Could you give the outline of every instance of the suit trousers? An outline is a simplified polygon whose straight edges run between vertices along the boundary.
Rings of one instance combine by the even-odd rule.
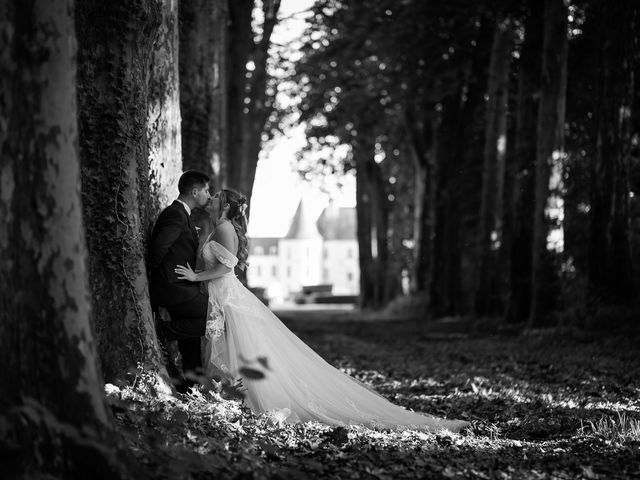
[[[205,333],[206,319],[208,307],[208,296],[200,292],[196,297],[186,302],[165,307],[168,311],[171,317],[171,322],[164,322],[162,327],[163,335],[166,340],[178,340],[178,347],[182,357],[182,364],[184,372],[191,371],[196,371],[202,367],[201,352],[201,338]]]

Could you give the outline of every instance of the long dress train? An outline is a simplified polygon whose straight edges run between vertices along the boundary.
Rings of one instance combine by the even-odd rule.
[[[246,390],[245,402],[254,413],[273,412],[287,422],[302,422],[312,420],[334,425],[360,424],[372,428],[409,429],[434,431],[443,430],[458,431],[466,426],[467,422],[440,418],[412,412],[389,401],[362,383],[330,365],[295,335],[256,297],[234,276],[233,269],[238,259],[222,245],[214,241],[207,241],[202,248],[202,256],[206,269],[211,269],[218,261],[231,268],[232,272],[208,282],[209,311],[203,351],[205,375],[213,375],[221,370],[234,377],[241,377]],[[258,366],[265,376],[256,380],[255,375],[241,375],[241,368]]]

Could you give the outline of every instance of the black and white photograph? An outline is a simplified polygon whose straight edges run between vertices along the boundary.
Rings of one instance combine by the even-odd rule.
[[[640,478],[640,0],[0,0],[0,478],[8,480],[403,480],[426,479],[539,480],[630,480]]]

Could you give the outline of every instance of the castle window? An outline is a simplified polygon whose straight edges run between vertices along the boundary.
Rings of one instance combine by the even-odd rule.
[[[272,269],[272,276],[275,277],[277,276],[277,266],[273,265],[271,271]]]
[[[277,253],[277,247],[275,246],[270,246],[269,249],[269,254],[274,255],[278,254]]]
[[[257,255],[262,255],[264,254],[264,250],[262,246],[259,245],[254,247],[254,254]]]

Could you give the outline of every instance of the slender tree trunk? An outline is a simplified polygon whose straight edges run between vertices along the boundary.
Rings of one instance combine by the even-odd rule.
[[[360,287],[359,304],[360,308],[375,308],[375,284],[376,280],[375,263],[372,247],[372,230],[373,226],[371,188],[372,183],[369,172],[369,164],[373,158],[373,148],[364,140],[356,140],[353,145],[356,170],[356,199],[357,233],[359,253]],[[363,132],[359,132],[359,136],[363,136]]]
[[[122,377],[131,368],[141,364],[152,370],[161,370],[149,298],[145,262],[144,238],[146,231],[144,220],[148,192],[140,189],[149,169],[149,146],[147,137],[149,84],[154,44],[162,26],[163,2],[156,0],[146,0],[142,2],[85,0],[78,4],[76,19],[79,42],[78,92],[83,201],[89,252],[89,275],[94,309],[93,318],[103,373],[108,380]]]
[[[512,287],[510,274],[514,232],[515,214],[514,192],[516,181],[516,169],[517,161],[515,148],[516,130],[517,125],[515,119],[517,115],[518,88],[519,80],[516,72],[510,76],[509,85],[509,92],[507,104],[508,116],[507,114],[505,165],[503,200],[502,236],[498,262],[501,274],[499,281],[502,294],[503,304],[502,314],[506,320],[510,308]]]
[[[513,190],[513,221],[509,264],[510,286],[509,304],[507,308],[506,318],[509,323],[517,323],[526,322],[529,317],[531,301],[532,256],[535,194],[534,189],[535,181],[536,137],[535,133],[537,123],[541,68],[542,60],[541,56],[543,36],[543,6],[539,0],[530,0],[528,16],[525,23],[525,36],[520,57],[518,80],[518,96],[514,153],[515,160]]]
[[[242,160],[239,156],[243,141],[243,121],[246,93],[246,66],[252,52],[253,40],[253,32],[251,26],[252,11],[254,4],[254,0],[238,0],[229,3],[229,14],[227,38],[228,97],[227,106],[228,110],[227,117],[228,125],[227,136],[226,171],[224,175],[224,186],[236,188],[242,166]]]
[[[109,414],[104,400],[93,335],[89,322],[90,306],[86,267],[86,254],[79,187],[80,177],[77,145],[75,35],[73,20],[74,5],[71,0],[28,2],[20,0],[6,3],[0,11],[0,29],[3,33],[2,55],[5,60],[0,67],[0,176],[2,183],[0,194],[0,254],[3,260],[0,264],[0,360],[4,372],[0,376],[0,403],[2,407],[3,445],[20,445],[20,454],[13,459],[19,472],[3,471],[3,475],[17,474],[22,478],[118,478],[125,473],[112,450]]]
[[[534,227],[532,253],[532,266],[531,307],[528,324],[531,328],[544,323],[546,313],[545,304],[548,294],[545,290],[544,263],[547,256],[547,226],[546,211],[549,194],[549,183],[551,167],[554,162],[560,161],[564,123],[564,109],[566,94],[566,77],[568,44],[567,33],[567,8],[563,0],[545,0],[543,53],[542,60],[541,91],[538,115],[537,134],[535,191]]]
[[[240,0],[230,3],[229,42],[229,66],[228,88],[229,94],[228,111],[229,138],[227,144],[228,152],[227,156],[225,185],[240,190],[250,198],[252,192],[256,169],[266,123],[273,110],[273,99],[276,91],[267,90],[268,78],[267,65],[272,32],[277,22],[277,15],[280,5],[280,0],[267,0],[262,3],[262,15],[264,19],[258,41],[253,41],[254,33],[251,27],[251,11],[253,7],[253,0]],[[254,70],[246,70],[249,62]]]
[[[599,22],[597,27],[598,41],[595,118],[595,154],[592,169],[592,188],[590,222],[589,266],[588,273],[589,287],[588,298],[591,306],[610,305],[632,305],[636,298],[636,288],[631,258],[629,200],[630,196],[629,177],[633,129],[632,125],[633,111],[636,54],[633,48],[638,42],[637,28],[640,21],[640,9],[635,2],[622,0],[614,5],[607,2],[598,2],[595,7]]]
[[[422,112],[424,118],[419,119],[412,106],[405,106],[405,124],[410,140],[415,175],[414,194],[414,235],[413,239],[414,247],[414,263],[411,278],[411,291],[415,294],[420,293],[426,296],[430,304],[430,293],[433,276],[433,254],[435,227],[436,197],[437,187],[434,154],[436,147],[434,143],[434,123],[429,112]]]
[[[437,182],[437,167],[435,157],[435,152],[437,148],[437,142],[432,130],[437,130],[437,125],[429,125],[430,131],[429,136],[434,139],[432,143],[427,157],[426,168],[424,173],[426,188],[422,201],[423,222],[420,248],[421,254],[418,259],[417,268],[417,282],[419,291],[424,292],[428,297],[431,291],[434,275],[434,240],[436,228]]]
[[[240,158],[243,158],[239,171],[240,175],[236,185],[250,197],[253,187],[259,154],[263,143],[263,136],[268,119],[274,109],[275,87],[268,89],[269,74],[267,72],[272,33],[277,23],[277,16],[280,6],[281,0],[267,0],[262,2],[262,15],[264,19],[260,40],[254,45],[252,58],[254,67],[247,80],[250,103],[248,103],[248,113],[242,117],[243,121],[243,141]]]
[[[495,313],[502,310],[502,305],[500,288],[499,255],[502,234],[503,198],[506,145],[506,121],[510,62],[514,36],[514,28],[509,20],[498,22],[495,30],[489,71],[488,96],[486,111],[486,122],[482,179],[482,193],[480,207],[477,246],[477,275],[475,289],[475,313],[481,315]]]
[[[393,278],[393,271],[390,267],[389,248],[389,212],[390,208],[387,195],[388,195],[382,170],[380,165],[375,162],[372,157],[369,162],[371,183],[371,193],[372,201],[371,203],[377,256],[375,262],[376,267],[375,284],[375,304],[376,308],[380,308],[386,305],[390,300]]]
[[[411,149],[407,142],[403,140],[396,145],[398,155],[393,154],[392,175],[396,180],[387,187],[395,198],[390,202],[389,223],[390,277],[390,299],[410,294],[410,275],[412,268],[412,250],[407,248],[406,240],[412,238],[413,232],[412,214],[414,206],[413,185],[414,187],[413,168],[411,157]],[[398,132],[398,138],[404,138],[403,132]]]
[[[215,188],[222,187],[227,137],[227,53],[227,24],[229,16],[229,3],[225,0],[189,0],[180,2],[179,8],[180,28],[180,56],[179,60],[180,76],[180,105],[182,117],[182,152],[184,169],[194,169],[202,171],[212,176]]]
[[[481,153],[484,140],[484,103],[494,30],[494,20],[482,19],[475,38],[476,44],[470,64],[469,76],[456,95],[443,102],[442,120],[438,135],[440,147],[437,160],[440,182],[438,189],[438,204],[441,212],[436,220],[437,229],[435,242],[440,245],[434,254],[436,261],[442,262],[442,267],[434,272],[433,290],[434,314],[439,315],[470,314],[473,309],[474,294],[473,275],[474,255],[473,248],[481,186]]]
[[[424,199],[426,195],[428,178],[427,177],[427,169],[422,167],[417,161],[414,164],[414,191],[413,200],[414,204],[413,215],[413,270],[411,274],[411,293],[418,294],[421,290],[420,275],[420,266],[423,253],[422,248],[424,243],[422,238],[425,234],[424,228],[426,223],[423,221],[424,215]],[[416,152],[412,150],[412,157],[415,157]]]
[[[430,310],[436,316],[452,315],[460,304],[460,296],[454,302],[450,301],[459,291],[460,249],[458,233],[460,228],[459,187],[459,172],[461,168],[461,155],[456,143],[463,141],[459,134],[458,128],[463,107],[462,89],[454,94],[449,96],[442,101],[442,118],[438,132],[439,146],[437,153],[437,162],[440,167],[438,171],[437,188],[436,228],[434,238],[434,276],[432,284]]]

